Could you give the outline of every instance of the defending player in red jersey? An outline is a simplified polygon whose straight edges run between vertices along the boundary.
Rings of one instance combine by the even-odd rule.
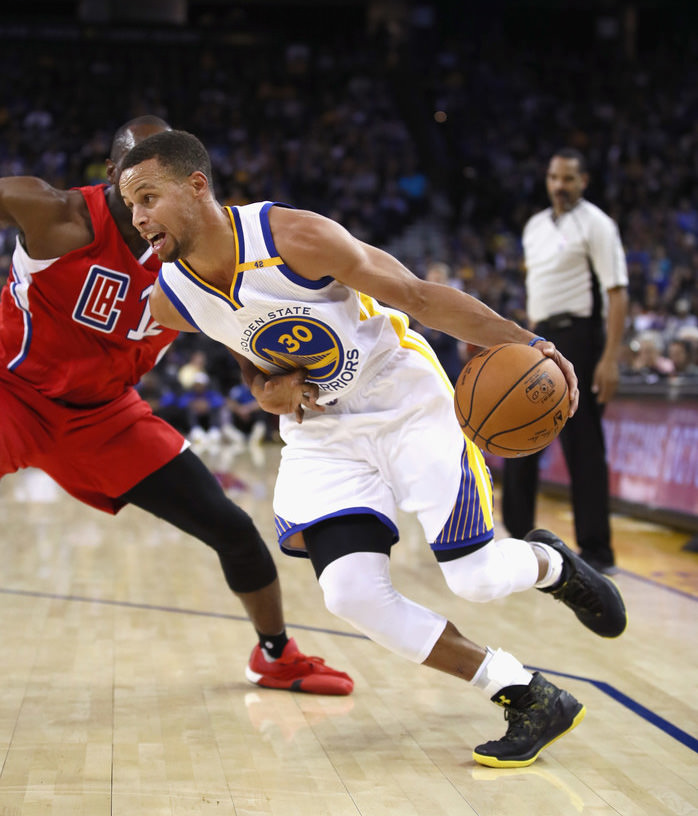
[[[34,177],[0,178],[0,223],[19,228],[9,279],[0,297],[0,477],[26,467],[41,468],[75,498],[112,514],[130,502],[200,539],[217,552],[229,587],[240,599],[259,637],[246,670],[248,679],[263,686],[326,694],[349,694],[354,686],[350,676],[326,666],[321,659],[303,655],[285,630],[279,581],[273,559],[250,517],[227,498],[217,481],[190,449],[183,436],[154,414],[132,386],[157,362],[178,333],[153,322],[147,301],[161,262],[131,224],[131,216],[119,194],[120,162],[127,151],[146,136],[170,128],[162,119],[145,115],[124,125],[116,132],[107,166],[109,184],[61,191]],[[295,411],[309,388],[300,372],[268,383],[282,411]]]

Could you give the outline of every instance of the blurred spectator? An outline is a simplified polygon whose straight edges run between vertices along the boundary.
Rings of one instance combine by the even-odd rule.
[[[184,391],[177,401],[178,406],[186,413],[189,429],[188,437],[195,448],[200,451],[206,449],[218,449],[223,438],[223,429],[227,421],[225,398],[211,383],[207,374],[202,371],[193,375],[189,388]]]
[[[205,351],[201,350],[197,350],[192,353],[187,362],[180,367],[177,376],[181,387],[185,390],[191,390],[197,381],[197,379],[199,384],[204,383],[208,384],[208,376],[206,371],[207,359]]]
[[[693,377],[698,377],[698,364],[694,357],[694,350],[693,346],[689,340],[675,339],[669,342],[667,351],[667,355],[672,364],[673,368],[671,376],[674,378]]]
[[[166,386],[157,370],[151,370],[144,375],[136,388],[140,394],[148,403],[154,413],[175,427],[182,435],[187,436],[191,429],[190,419],[183,407],[179,404],[178,394]]]
[[[664,353],[664,345],[661,332],[653,330],[645,330],[630,342],[630,346],[633,356],[631,362],[631,369],[624,374],[642,378],[643,382],[656,382],[661,378],[667,377],[673,373],[673,363]]]
[[[663,332],[667,320],[666,309],[662,302],[657,285],[651,282],[645,284],[641,300],[633,300],[630,309],[630,318],[633,331],[637,334],[652,330]]]
[[[688,297],[680,297],[673,305],[673,314],[668,315],[664,329],[665,336],[672,338],[678,336],[681,331],[687,328],[693,328],[698,327],[698,316],[690,312],[690,301]]]
[[[428,200],[427,198],[428,182],[426,175],[417,166],[416,158],[412,155],[410,155],[405,166],[398,176],[398,186],[405,196],[411,215],[422,215],[426,212]]]
[[[690,361],[692,365],[698,365],[698,327],[683,327],[677,334],[675,339],[687,343],[690,350]]]
[[[259,406],[250,389],[244,382],[230,388],[227,398],[227,406],[230,416],[230,421],[234,427],[242,433],[246,440],[253,444],[260,442],[267,437],[271,437],[276,418],[264,412]]]

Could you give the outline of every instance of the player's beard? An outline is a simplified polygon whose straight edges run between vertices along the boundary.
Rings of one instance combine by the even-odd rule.
[[[158,255],[163,262],[173,262],[180,259],[185,259],[191,256],[195,250],[198,236],[197,223],[193,214],[186,214],[181,220],[178,230],[180,238],[176,238],[172,233],[167,233],[168,239],[165,246],[171,244],[171,248],[167,252],[167,257],[163,257],[159,252]]]
[[[159,258],[162,262],[172,263],[185,256],[184,255],[181,250],[181,246],[179,242],[172,239],[171,241],[168,241],[166,246],[164,247],[157,253]]]
[[[171,263],[187,257],[192,254],[195,241],[191,236],[196,234],[192,227],[190,234],[178,239],[171,233],[167,233],[167,238],[161,251],[157,253],[161,261]]]

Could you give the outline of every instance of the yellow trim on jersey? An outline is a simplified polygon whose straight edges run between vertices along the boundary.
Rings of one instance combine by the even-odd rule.
[[[237,285],[239,273],[242,272],[240,258],[240,247],[238,234],[232,209],[229,205],[224,208],[228,214],[233,234],[235,253],[235,265],[232,279],[228,294],[229,300],[237,307],[239,308],[243,305],[235,299],[233,295]]]
[[[229,205],[224,208],[227,212],[231,223],[234,241],[236,262],[233,277],[228,295],[232,303],[239,307],[242,306],[233,296],[238,281],[238,277],[241,273],[255,269],[280,265],[284,263],[280,256],[252,261],[245,262],[241,262],[240,257],[240,247],[238,234],[232,208]]]
[[[192,278],[196,280],[202,287],[213,293],[226,299],[236,308],[240,308],[243,305],[235,299],[233,295],[237,281],[239,272],[243,271],[247,264],[240,264],[239,259],[239,243],[238,236],[233,217],[231,207],[225,207],[230,220],[233,234],[235,253],[235,263],[232,282],[227,293],[200,277],[193,269],[193,268],[182,259],[178,259],[178,263],[182,266]]]
[[[409,317],[404,313],[391,308],[382,306],[372,297],[358,292],[360,304],[360,319],[363,320],[379,314],[387,316],[398,338],[400,346],[415,350],[427,359],[435,367],[442,381],[452,395],[453,387],[436,354],[426,340],[420,333],[409,328]]]
[[[224,298],[232,303],[236,306],[241,306],[231,296],[202,278],[183,260],[179,259],[177,263],[186,270],[189,275],[194,279],[203,287],[216,295]]]
[[[237,264],[236,271],[243,272],[253,269],[280,265],[284,263],[280,256],[275,256],[277,257],[265,259],[241,263]]]

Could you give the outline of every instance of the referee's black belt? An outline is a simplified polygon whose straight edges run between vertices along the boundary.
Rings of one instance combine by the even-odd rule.
[[[571,328],[572,326],[591,322],[595,319],[591,317],[583,317],[577,316],[571,313],[566,312],[553,315],[535,324],[535,330],[543,334],[547,331],[559,331],[565,329]]]

